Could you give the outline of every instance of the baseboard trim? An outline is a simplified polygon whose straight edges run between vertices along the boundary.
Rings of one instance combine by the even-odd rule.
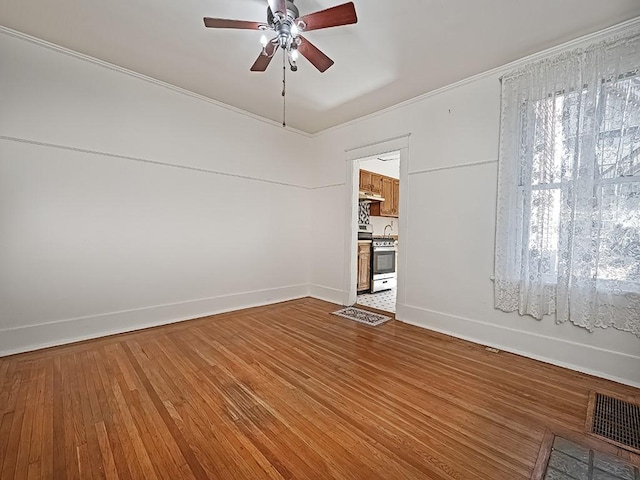
[[[413,306],[397,304],[396,319],[412,325],[431,330],[475,343],[488,346],[512,353],[638,388],[640,388],[640,371],[637,367],[640,363],[640,357],[532,333]],[[494,338],[501,338],[498,343]]]
[[[345,291],[319,285],[301,284],[170,304],[64,320],[55,322],[9,329],[0,331],[0,357],[55,346],[189,320],[196,318],[302,298],[308,296],[344,306]],[[640,389],[639,357],[496,325],[408,305],[397,304],[396,319],[409,324],[498,349],[635,387]]]
[[[347,297],[347,292],[342,290],[324,286],[312,284],[309,287],[309,296],[321,300],[340,305],[345,305],[345,300]]]
[[[183,302],[89,316],[29,326],[0,330],[0,357],[55,346],[158,326],[226,312],[287,301],[309,296],[309,285],[302,284],[214,297]]]

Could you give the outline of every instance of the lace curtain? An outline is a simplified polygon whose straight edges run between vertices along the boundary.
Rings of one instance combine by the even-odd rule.
[[[557,56],[528,66],[504,77],[502,83],[502,107],[498,189],[495,264],[495,307],[505,311],[514,311],[540,319],[545,315],[554,315],[558,323],[569,321],[591,331],[596,327],[612,327],[640,335],[640,32]]]

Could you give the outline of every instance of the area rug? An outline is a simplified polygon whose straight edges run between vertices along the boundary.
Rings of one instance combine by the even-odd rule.
[[[335,315],[339,316],[365,324],[373,326],[379,325],[391,319],[391,317],[352,307],[348,307],[331,313]]]

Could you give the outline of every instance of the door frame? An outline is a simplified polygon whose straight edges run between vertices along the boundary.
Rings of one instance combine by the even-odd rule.
[[[408,227],[406,219],[408,218],[408,199],[409,187],[408,182],[409,160],[409,140],[411,133],[401,136],[345,150],[347,203],[345,251],[344,287],[345,297],[343,305],[354,305],[357,299],[357,239],[359,176],[359,160],[366,158],[398,151],[400,156],[400,173],[398,231],[400,242],[398,251],[397,304],[404,304],[406,296],[406,283],[407,249]]]

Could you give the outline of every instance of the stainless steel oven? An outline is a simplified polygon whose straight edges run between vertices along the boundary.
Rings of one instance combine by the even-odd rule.
[[[373,237],[372,246],[372,263],[371,270],[372,276],[371,289],[371,293],[377,292],[390,289],[396,287],[397,283],[396,266],[396,256],[395,241],[388,237]]]

